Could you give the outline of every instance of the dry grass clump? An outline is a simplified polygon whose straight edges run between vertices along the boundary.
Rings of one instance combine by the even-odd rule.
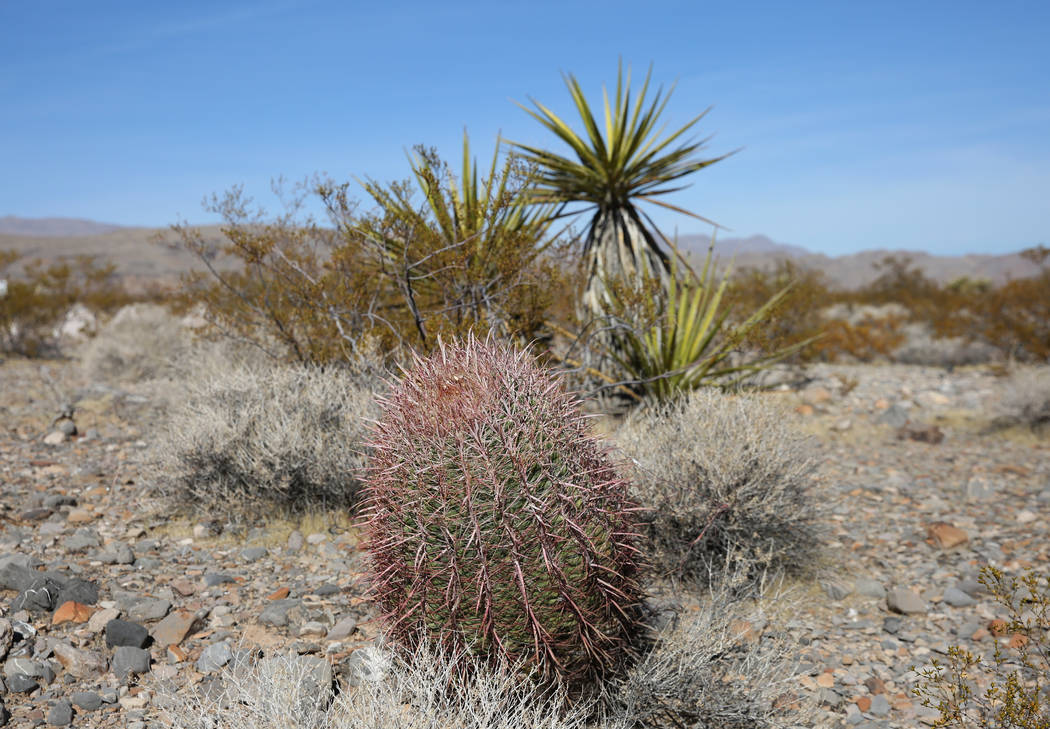
[[[99,328],[96,336],[86,342],[80,353],[83,371],[95,381],[113,382],[120,381],[136,382],[175,376],[178,365],[187,355],[192,344],[191,332],[166,307],[154,304],[134,304],[123,308],[108,322]]]
[[[819,543],[819,508],[813,497],[812,462],[805,439],[799,433],[788,413],[758,395],[729,395],[703,389],[673,404],[637,412],[629,416],[613,438],[633,464],[633,479],[637,500],[650,510],[644,516],[655,566],[668,576],[702,581],[721,570],[727,558],[749,562],[755,570],[784,568],[796,574],[813,566]]]
[[[1019,370],[1012,374],[1005,384],[1003,393],[996,406],[998,421],[1005,425],[1022,425],[1034,431],[1050,428],[1050,367],[1038,367]]]
[[[366,420],[377,415],[374,397],[378,384],[351,370],[270,363],[255,366],[231,365],[217,358],[218,369],[196,375],[201,379],[189,382],[184,402],[173,410],[165,435],[157,440],[157,458],[162,494],[177,506],[194,508],[230,517],[272,512],[274,507],[288,513],[344,506],[354,503],[365,456]]]
[[[725,586],[707,595],[695,612],[677,617],[656,636],[651,650],[624,675],[608,684],[603,697],[607,725],[636,729],[691,727],[710,729],[755,729],[796,724],[802,720],[803,707],[797,700],[798,666],[783,641],[763,632],[767,622],[762,603],[736,599]]]
[[[510,666],[492,668],[477,661],[470,672],[459,671],[463,657],[455,659],[422,644],[414,654],[390,657],[383,680],[365,681],[334,696],[330,687],[318,687],[314,666],[294,656],[273,658],[225,672],[223,689],[210,696],[198,690],[188,695],[170,694],[163,699],[165,719],[173,729],[405,729],[582,729],[585,725],[580,711],[563,712],[564,698],[558,693],[542,693],[522,680]]]

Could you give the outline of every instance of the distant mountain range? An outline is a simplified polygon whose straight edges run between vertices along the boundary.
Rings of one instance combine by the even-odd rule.
[[[35,236],[50,236],[54,237],[99,235],[116,231],[124,227],[114,224],[102,223],[90,220],[71,218],[25,218],[9,215],[0,217],[0,234]]]
[[[170,280],[199,264],[193,256],[160,243],[156,239],[165,229],[136,228],[79,219],[59,218],[30,219],[10,216],[0,217],[0,250],[16,250],[26,259],[38,258],[53,259],[82,254],[98,256],[116,263],[119,273],[133,280]],[[762,234],[745,238],[718,238],[714,252],[722,265],[731,261],[736,268],[773,266],[777,260],[788,258],[799,265],[823,271],[831,282],[841,287],[850,288],[865,284],[877,275],[876,264],[889,255],[907,256],[931,278],[945,283],[963,276],[1000,282],[1037,273],[1036,265],[1016,254],[943,256],[914,251],[871,250],[835,257],[809,251],[803,247],[778,243]],[[694,260],[704,255],[710,243],[709,235],[681,235],[677,245]],[[217,226],[202,226],[205,237],[220,241],[221,237]]]

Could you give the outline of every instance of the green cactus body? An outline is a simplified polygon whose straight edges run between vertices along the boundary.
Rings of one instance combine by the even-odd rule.
[[[591,435],[575,399],[561,390],[552,374],[536,366],[525,353],[508,351],[494,342],[469,341],[442,347],[428,359],[419,359],[381,403],[383,413],[372,434],[373,454],[366,480],[367,545],[375,572],[373,593],[385,612],[392,636],[411,647],[424,638],[450,649],[530,663],[543,675],[555,676],[571,684],[604,673],[616,664],[636,633],[636,614],[641,592],[634,578],[638,561],[632,504],[601,443]]]

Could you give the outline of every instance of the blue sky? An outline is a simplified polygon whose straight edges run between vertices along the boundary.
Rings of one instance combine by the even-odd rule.
[[[482,163],[488,163],[497,135],[538,145],[556,143],[514,103],[532,97],[567,115],[572,109],[560,73],[573,72],[596,101],[603,83],[614,83],[619,56],[640,76],[652,62],[654,82],[678,84],[665,116],[672,126],[713,105],[699,129],[714,154],[742,148],[738,154],[693,176],[692,187],[671,200],[744,235],[758,233],[833,255],[876,246],[946,252],[1007,252],[1050,240],[1050,2],[600,2],[266,2],[108,2],[7,0],[0,3],[0,215],[83,217],[122,224],[165,225],[183,219],[205,223],[201,199],[239,183],[265,204],[271,177],[298,179],[322,171],[341,181],[366,176],[385,181],[407,177],[405,150],[418,142],[436,146],[447,158],[457,159],[464,126]],[[691,219],[656,214],[662,228],[704,232]]]

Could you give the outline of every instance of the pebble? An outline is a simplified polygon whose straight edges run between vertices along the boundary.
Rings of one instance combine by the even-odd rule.
[[[229,643],[225,641],[221,641],[210,645],[204,649],[196,663],[196,667],[199,672],[205,674],[212,673],[220,669],[232,660],[233,653]]]
[[[858,594],[879,599],[885,598],[886,594],[886,590],[882,583],[876,580],[861,577],[857,579],[855,583],[855,590]]]
[[[47,723],[53,726],[66,726],[72,723],[73,715],[73,710],[70,701],[66,699],[59,699],[49,710],[47,716]]]
[[[138,675],[148,673],[150,669],[150,655],[149,651],[134,646],[119,646],[114,652],[111,665],[112,671],[121,681],[130,675]]]
[[[72,694],[70,698],[72,703],[82,710],[89,711],[96,711],[101,707],[102,699],[98,693],[93,691],[79,691]]]
[[[927,607],[925,601],[918,594],[911,590],[904,588],[894,588],[887,593],[886,599],[888,609],[896,613],[909,615],[914,614],[922,614],[927,612]]]
[[[968,607],[976,604],[976,600],[965,592],[955,587],[951,587],[946,589],[942,597],[944,602],[953,607]]]
[[[105,640],[107,647],[130,646],[143,649],[149,641],[149,631],[144,627],[136,623],[119,619],[113,619],[105,625]]]

